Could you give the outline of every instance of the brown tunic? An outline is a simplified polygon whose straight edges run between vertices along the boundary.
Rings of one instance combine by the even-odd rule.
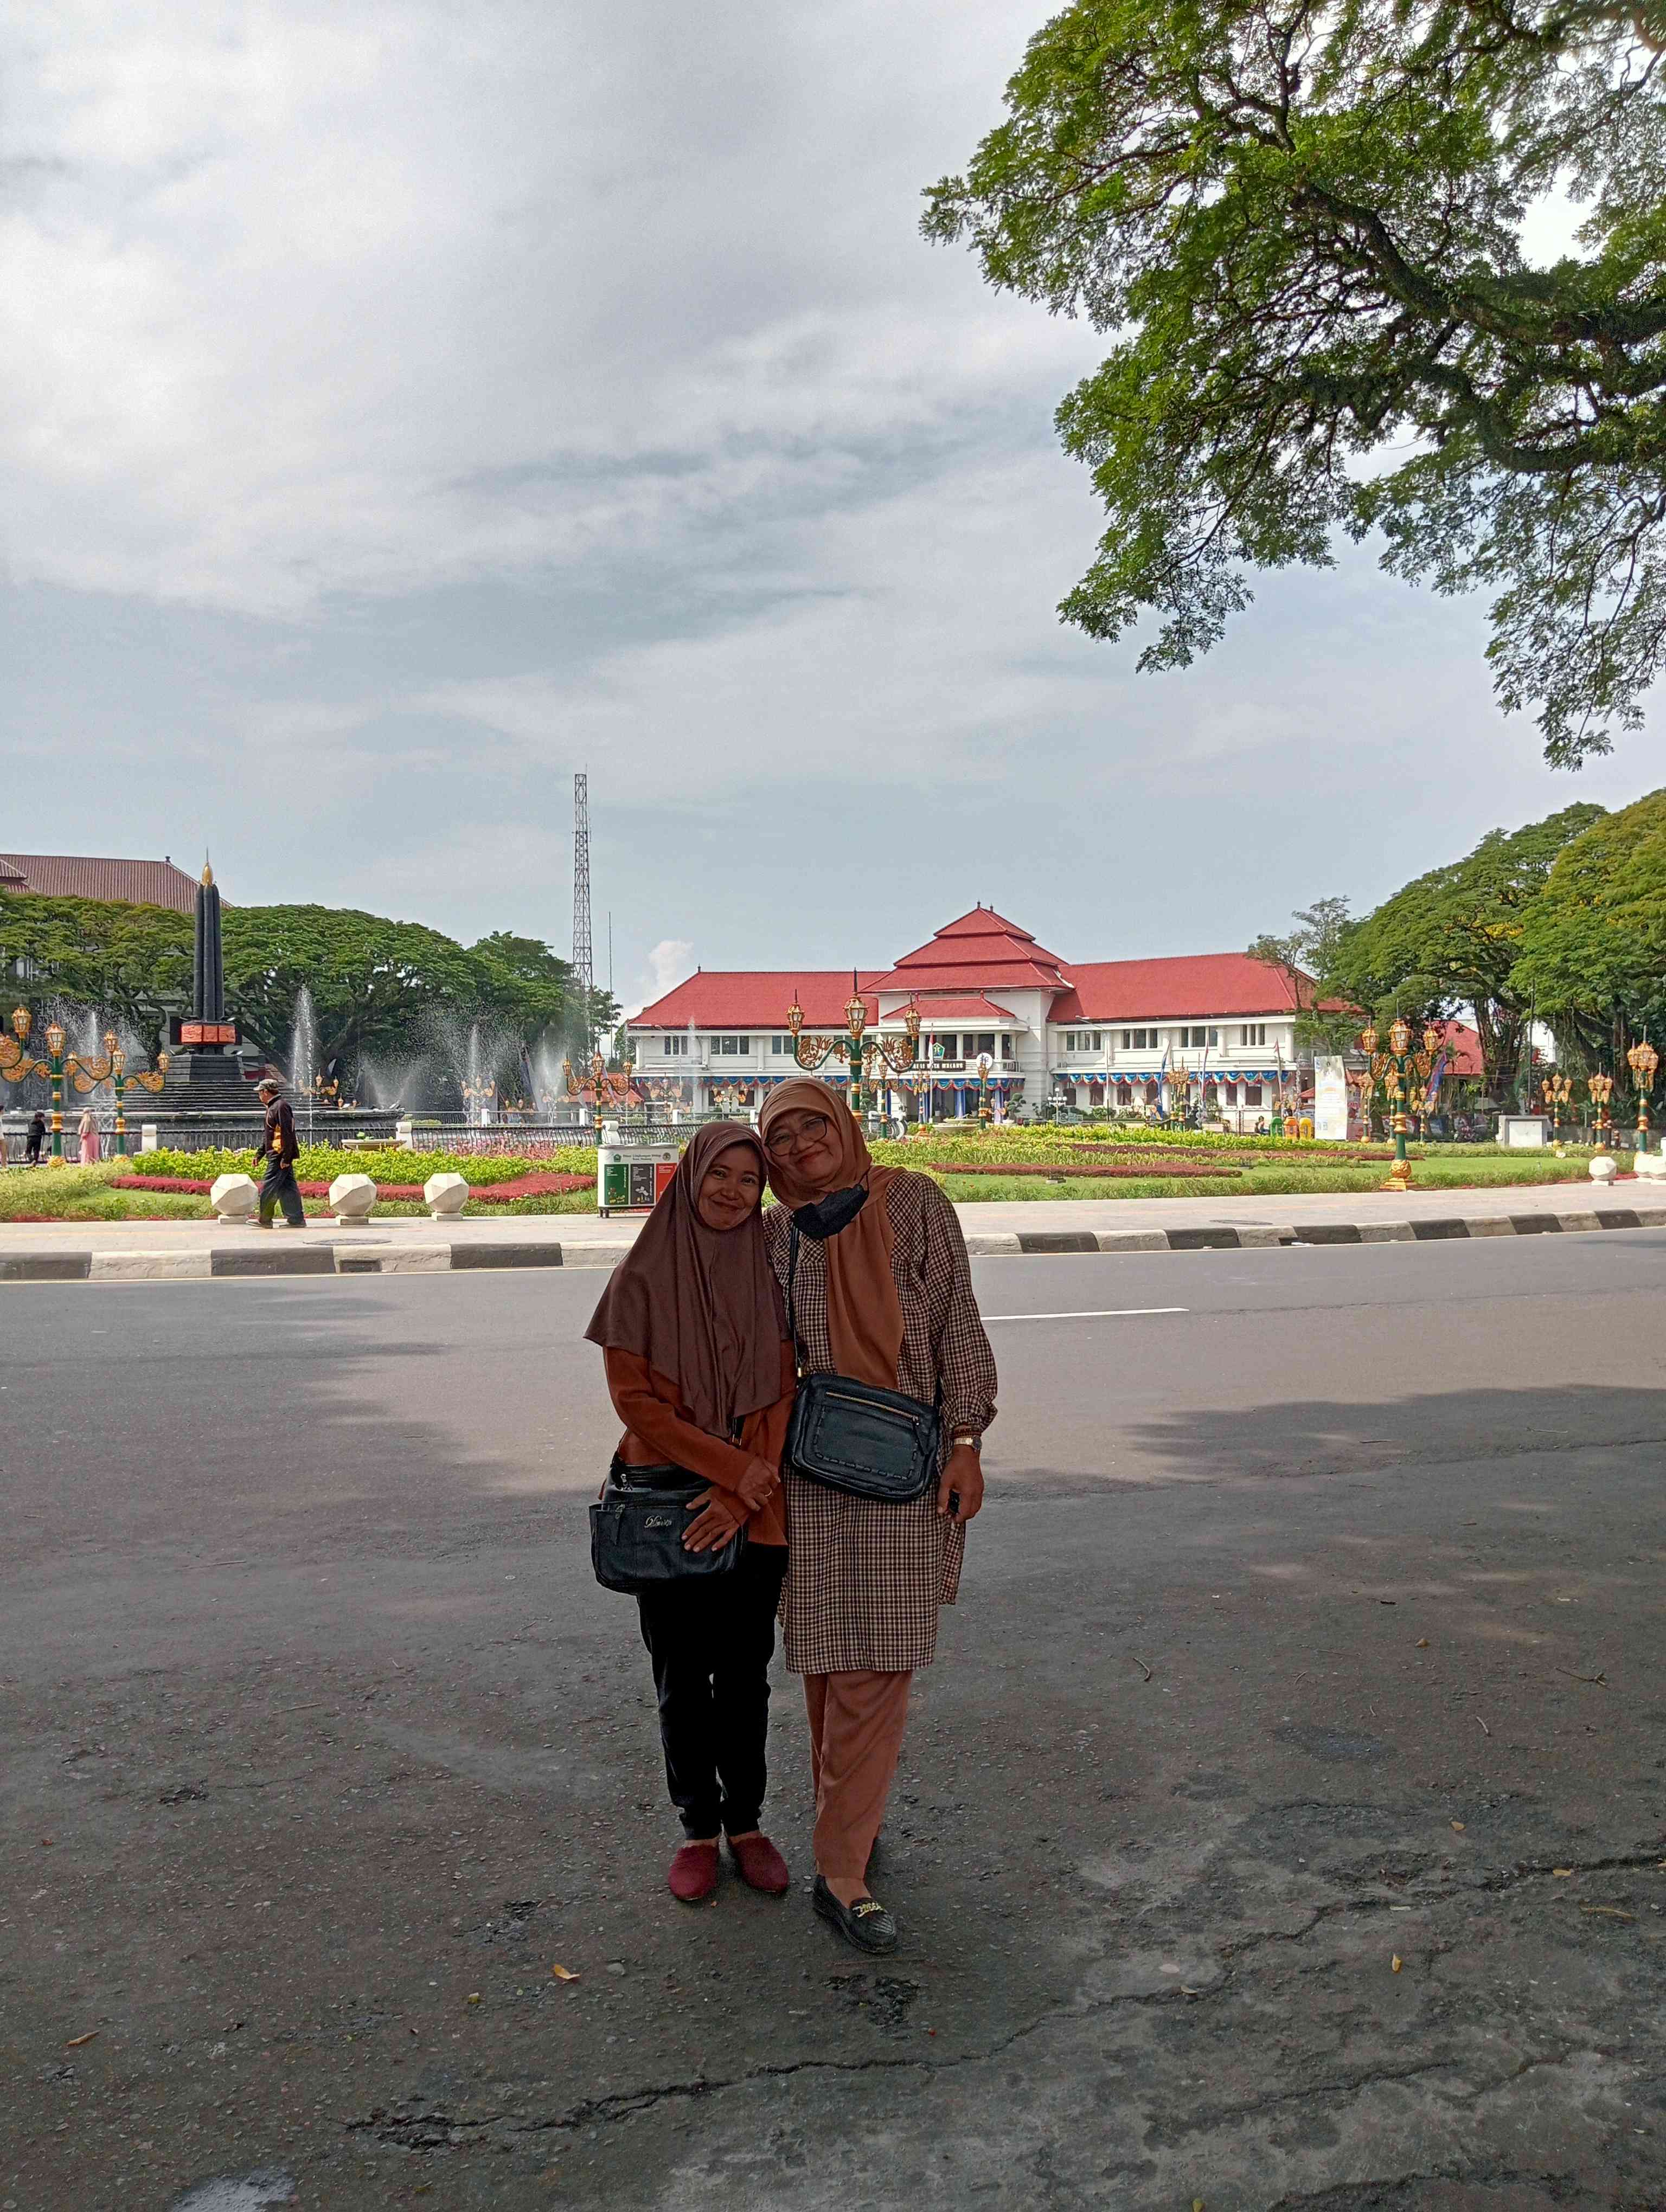
[[[933,1662],[939,1606],[955,1601],[964,1547],[964,1526],[937,1513],[934,1489],[910,1505],[858,1501],[787,1472],[784,1473],[789,1558],[783,1601],[786,1665],[800,1674],[863,1670],[903,1673]],[[944,1458],[954,1429],[983,1431],[994,1419],[996,1384],[994,1359],[977,1310],[963,1235],[954,1210],[930,1177],[897,1170],[873,1203],[885,1204],[893,1233],[892,1269],[905,1323],[895,1387],[929,1404],[940,1395]],[[800,1241],[795,1300],[798,1332],[808,1370],[836,1372],[829,1337],[823,1247],[806,1237]],[[785,1288],[791,1226],[788,1209],[777,1205],[764,1212],[764,1233],[772,1266]]]

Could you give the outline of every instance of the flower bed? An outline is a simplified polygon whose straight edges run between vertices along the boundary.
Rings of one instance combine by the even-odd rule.
[[[479,1189],[471,1188],[471,1199],[484,1204],[509,1204],[521,1199],[568,1194],[593,1188],[593,1176],[556,1172],[531,1172]],[[155,1176],[119,1176],[110,1178],[111,1188],[206,1196],[211,1190],[213,1178]],[[422,1184],[377,1183],[378,1201],[421,1201],[424,1196]],[[330,1183],[297,1177],[297,1186],[303,1197],[328,1198]],[[343,1172],[360,1172],[350,1167]]]
[[[1243,1164],[1204,1164],[1164,1159],[1159,1165],[1112,1164],[1081,1164],[1061,1162],[1036,1164],[1018,1162],[952,1163],[929,1161],[919,1164],[926,1171],[948,1176],[1037,1177],[1060,1181],[1073,1178],[1097,1180],[1132,1179],[1148,1180],[1155,1174],[1165,1180],[1203,1178],[1215,1180],[1242,1176],[1247,1170]]]

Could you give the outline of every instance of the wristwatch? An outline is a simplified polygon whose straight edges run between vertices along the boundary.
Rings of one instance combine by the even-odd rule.
[[[981,1432],[971,1429],[952,1430],[951,1441],[952,1449],[970,1448],[981,1453]]]

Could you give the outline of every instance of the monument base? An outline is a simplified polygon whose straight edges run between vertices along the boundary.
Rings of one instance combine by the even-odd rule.
[[[173,1055],[161,1092],[155,1095],[155,1109],[161,1112],[247,1113],[259,1111],[261,1105],[242,1060],[234,1053],[212,1047],[198,1049],[187,1046]]]

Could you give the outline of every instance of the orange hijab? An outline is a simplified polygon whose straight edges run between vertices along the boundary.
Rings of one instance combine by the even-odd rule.
[[[781,1113],[812,1110],[826,1115],[842,1157],[833,1190],[865,1183],[870,1200],[851,1222],[824,1242],[829,1324],[832,1356],[839,1374],[893,1391],[897,1386],[897,1365],[903,1340],[903,1318],[891,1267],[892,1232],[884,1200],[885,1188],[895,1171],[873,1164],[863,1131],[838,1091],[817,1079],[791,1079],[771,1091],[760,1114],[759,1131],[767,1151],[769,1129]],[[781,1202],[794,1211],[829,1194],[799,1180],[795,1160],[780,1163],[769,1160],[769,1187]]]

